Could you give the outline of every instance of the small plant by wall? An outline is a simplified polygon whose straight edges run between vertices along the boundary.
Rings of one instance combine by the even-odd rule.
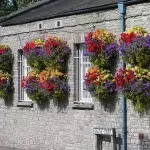
[[[13,88],[12,75],[13,60],[13,56],[10,49],[7,45],[4,45],[0,44],[0,97],[4,99],[4,100],[8,100],[10,97],[8,96],[12,95]],[[12,97],[11,98],[12,100]]]

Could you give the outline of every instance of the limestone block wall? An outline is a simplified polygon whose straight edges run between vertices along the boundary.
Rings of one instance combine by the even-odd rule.
[[[73,54],[75,43],[84,43],[84,35],[94,27],[97,28],[105,28],[114,33],[118,37],[120,33],[120,24],[117,9],[111,9],[96,12],[59,18],[41,21],[43,24],[43,29],[38,30],[38,22],[36,22],[20,25],[4,27],[0,27],[0,43],[4,43],[9,45],[13,52],[15,61],[14,64],[14,73],[13,77],[15,90],[14,95],[13,106],[9,107],[5,105],[3,100],[0,100],[0,146],[14,147],[26,150],[95,150],[95,136],[93,132],[93,128],[115,128],[117,137],[117,146],[118,150],[122,149],[120,143],[122,131],[122,105],[119,97],[116,103],[107,109],[101,106],[99,102],[93,100],[94,108],[93,110],[81,110],[72,108],[74,100],[74,77]],[[33,108],[21,107],[17,107],[18,99],[18,79],[17,56],[17,50],[23,48],[24,43],[34,38],[40,37],[48,34],[55,35],[67,41],[72,50],[72,55],[69,61],[69,69],[68,74],[69,80],[69,84],[71,88],[71,93],[67,105],[57,106],[51,102],[49,109],[41,110],[38,107],[35,102]],[[150,150],[150,114],[146,114],[142,117],[133,110],[128,102],[128,150]],[[127,7],[126,23],[127,29],[135,25],[139,25],[144,27],[150,31],[150,2],[138,4]],[[103,145],[103,150],[112,150],[110,141],[108,137],[108,140],[104,140]],[[55,21],[62,20],[63,26],[60,28],[55,28]],[[139,139],[139,132],[144,135],[143,139]]]

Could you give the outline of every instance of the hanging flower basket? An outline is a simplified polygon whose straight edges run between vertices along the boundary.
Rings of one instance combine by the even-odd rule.
[[[2,71],[2,72],[11,74],[12,72],[13,61],[13,57],[10,49],[7,45],[1,45],[0,43],[0,71]]]
[[[85,77],[85,81],[87,88],[88,91],[99,100],[103,102],[104,101],[109,97],[109,95],[113,94],[115,91],[115,83],[113,79],[113,75],[107,70],[105,70],[101,71],[98,66],[95,66],[91,68],[90,67]]]
[[[70,54],[71,54],[71,49],[68,47],[67,42],[66,42],[62,40],[57,37],[55,37],[47,36],[44,44],[44,48],[46,52],[47,55],[46,56],[44,60],[45,65],[48,67],[55,68],[53,69],[58,69],[64,71],[66,67],[66,63],[68,59]]]
[[[56,69],[58,69],[64,71],[66,66],[66,63],[68,59],[71,52],[71,51],[66,42],[56,37],[55,37],[48,36],[43,39],[37,39],[30,42],[27,42],[23,49],[23,54],[26,58],[27,57],[28,64],[35,70],[39,71],[39,72],[46,68],[46,67],[50,67]]]
[[[22,88],[24,88],[26,90],[27,94],[28,95],[30,99],[37,101],[39,103],[44,101],[48,101],[49,100],[49,96],[48,93],[46,93],[44,89],[39,86],[38,79],[38,74],[37,74],[34,72],[29,72],[27,76],[22,79],[21,84]]]
[[[31,67],[33,71],[28,73],[27,77],[24,77],[22,81],[22,86],[26,91],[30,99],[37,101],[37,103],[43,103],[44,101],[48,101],[51,99],[55,99],[60,100],[64,99],[69,92],[70,91],[67,82],[67,76],[63,73],[66,72],[66,64],[68,59],[71,52],[71,51],[66,42],[56,37],[46,36],[48,37],[44,37],[44,39],[37,39],[27,43],[23,49],[23,55],[27,58],[27,62]]]
[[[25,77],[22,81],[22,88],[26,88],[25,89],[29,97],[33,100],[38,101],[36,102],[43,101],[53,99],[62,100],[69,92],[69,88],[67,82],[67,77],[62,73],[57,70],[55,70],[51,68],[46,68],[46,70],[43,70],[39,75],[34,72],[30,72],[27,77]]]
[[[41,71],[41,70],[45,69],[46,65],[45,67],[44,60],[43,62],[45,55],[46,57],[46,53],[43,46],[44,42],[45,41],[41,39],[37,39],[30,42],[27,42],[24,47],[23,50],[23,54],[27,59],[28,64],[34,69],[37,71]]]
[[[117,55],[117,45],[115,40],[115,36],[111,33],[106,30],[97,30],[93,32],[89,32],[85,38],[85,41],[87,53],[91,58],[92,63],[102,69],[108,69],[112,64]]]
[[[135,66],[137,65],[137,66],[145,68],[149,66],[150,64],[150,36],[144,28],[136,26],[137,27],[134,27],[121,34],[120,40],[120,44],[118,48],[119,52],[121,53],[122,57],[125,62],[126,63],[131,64]]]
[[[133,68],[129,66],[127,66],[126,69],[118,69],[115,75],[115,81],[117,86],[117,90],[120,91],[120,90],[123,91],[127,99],[129,99],[129,100],[135,109],[135,110],[139,112],[143,112],[147,110],[149,110],[148,109],[150,105],[150,72],[149,70],[140,68],[136,66]]]

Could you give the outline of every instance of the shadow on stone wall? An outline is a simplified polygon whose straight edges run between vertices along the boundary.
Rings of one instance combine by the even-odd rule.
[[[40,110],[50,109],[49,108],[50,104],[50,100],[49,99],[45,99],[44,101],[37,102],[37,104]]]
[[[119,101],[119,99],[117,95],[117,93],[113,93],[115,94],[109,95],[109,96],[105,101],[101,102],[100,103],[101,107],[103,107],[105,111],[110,112],[110,113],[115,111],[117,102]]]
[[[8,58],[12,61],[10,63],[9,61],[10,68],[8,69],[10,69],[8,73],[11,75],[10,81],[9,79],[7,83],[7,87],[6,91],[7,95],[5,99],[4,100],[6,106],[9,107],[13,106],[14,96],[14,86],[13,77],[14,73],[13,71],[14,59],[14,55],[13,57],[12,52],[10,56],[9,57],[11,58]]]
[[[97,139],[98,141],[97,146],[97,150],[114,150],[112,147],[112,145],[111,136],[109,135],[104,135],[102,136],[98,135]],[[121,150],[122,140],[120,133],[117,138],[116,136],[116,149],[115,150]]]
[[[66,109],[68,105],[68,101],[69,95],[65,95],[67,96],[62,99],[57,100],[53,100],[54,106],[57,107],[59,113],[61,110],[65,110]]]

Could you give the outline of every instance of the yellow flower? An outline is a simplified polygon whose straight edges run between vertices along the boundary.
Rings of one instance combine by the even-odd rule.
[[[115,41],[115,36],[111,33],[104,29],[97,29],[96,31],[92,33],[92,38],[96,39],[101,40],[105,43],[108,44],[114,43]]]
[[[44,42],[42,39],[35,39],[34,41],[35,45],[39,47],[43,46]]]
[[[0,44],[0,49],[8,50],[9,49],[8,45]]]
[[[137,26],[135,26],[131,28],[126,31],[125,33],[132,33],[132,32],[136,34],[137,35],[144,36],[148,35],[148,33],[143,27]]]
[[[41,72],[38,76],[38,78],[40,82],[44,82],[48,80],[49,79],[60,77],[65,75],[57,70],[55,70],[49,67],[50,68],[47,68]]]

